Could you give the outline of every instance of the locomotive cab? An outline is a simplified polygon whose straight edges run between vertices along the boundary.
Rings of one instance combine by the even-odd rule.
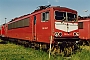
[[[52,38],[53,42],[57,40],[62,41],[66,40],[66,41],[70,40],[74,40],[75,41],[79,39],[78,36],[78,28],[77,15],[77,11],[75,11],[75,10],[64,7],[57,6],[53,6],[49,7],[41,6],[41,8],[37,10],[36,10],[31,14],[34,14],[32,15],[37,17],[36,18],[34,21],[35,22],[33,32],[34,30],[35,35],[34,33],[34,37],[35,39],[33,40],[40,42],[50,43],[50,38],[52,35],[53,39]],[[33,16],[33,19],[35,18]],[[44,41],[43,39],[44,37]]]
[[[78,29],[77,16],[77,12],[74,10],[68,8],[62,7],[60,9],[59,7],[57,11],[57,9],[53,12],[55,12],[54,18],[55,16],[55,21],[54,19],[55,23],[55,33],[54,31],[55,35],[54,33],[55,38],[64,38],[62,39],[69,38],[76,38],[77,40],[78,36]]]

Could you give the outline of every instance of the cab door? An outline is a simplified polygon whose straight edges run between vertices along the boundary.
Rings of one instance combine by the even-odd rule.
[[[36,41],[36,15],[34,15],[33,18],[34,18],[33,23],[33,41]]]
[[[50,15],[50,11],[45,11],[43,12],[38,14],[37,17],[37,24],[36,22],[37,27],[36,32],[37,30],[37,36],[36,34],[37,38],[37,41],[40,42],[49,43],[50,41],[51,28],[51,24]]]

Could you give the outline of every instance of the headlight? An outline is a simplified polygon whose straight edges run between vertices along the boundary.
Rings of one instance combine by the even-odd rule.
[[[76,32],[74,32],[73,35],[76,36]]]
[[[74,32],[73,35],[75,36],[79,36],[79,33],[78,32]]]
[[[77,32],[77,36],[79,36],[79,32]]]
[[[58,32],[55,32],[55,37],[58,37]]]
[[[59,32],[59,36],[61,37],[62,36],[62,32]]]

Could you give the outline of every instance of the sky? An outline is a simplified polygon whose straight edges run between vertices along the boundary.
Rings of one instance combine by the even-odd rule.
[[[90,6],[89,8],[90,4],[90,0],[0,0],[0,25],[4,23],[5,23],[5,18],[8,18],[6,20],[7,22],[16,17],[19,17],[23,15],[28,14],[32,12],[36,9],[37,9],[38,6],[51,4],[53,6],[59,6],[66,7],[76,10],[78,13],[78,15],[83,16],[90,15]],[[87,10],[87,12],[84,11]]]

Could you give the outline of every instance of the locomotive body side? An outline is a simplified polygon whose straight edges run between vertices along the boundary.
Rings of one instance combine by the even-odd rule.
[[[42,10],[38,12],[35,12],[26,16],[20,17],[16,19],[12,20],[14,21],[8,22],[7,33],[7,37],[12,38],[14,38],[19,39],[32,41],[45,43],[49,43],[51,31],[51,23],[50,16],[49,16],[51,12],[50,13],[50,9],[44,9],[46,10]],[[48,15],[47,20],[44,21],[44,18],[47,16],[41,16],[45,14],[46,14]],[[22,20],[29,18],[27,22],[25,23],[26,22]],[[29,26],[24,26],[24,23],[27,25],[28,23],[28,25]]]
[[[16,19],[10,22],[8,22],[7,33],[7,37],[12,38],[20,39],[25,40],[32,40],[33,39],[32,36],[32,21],[30,15],[26,15],[28,16],[24,16]]]
[[[79,38],[82,40],[89,40],[90,42],[90,30],[89,32],[90,28],[90,19],[83,19],[85,20],[80,20],[78,21],[79,27],[78,26],[79,30]]]

